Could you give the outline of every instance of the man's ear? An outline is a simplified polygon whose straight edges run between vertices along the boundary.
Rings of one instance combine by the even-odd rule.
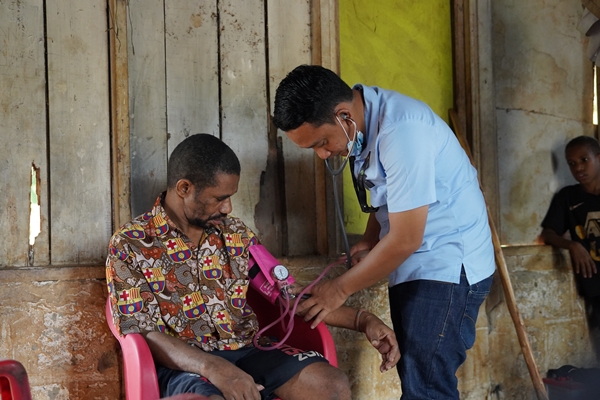
[[[178,196],[183,198],[188,196],[192,194],[193,190],[193,184],[187,179],[181,179],[176,183],[175,190],[178,195]]]
[[[351,117],[350,111],[347,109],[343,108],[336,111],[336,115],[342,120],[350,119]]]

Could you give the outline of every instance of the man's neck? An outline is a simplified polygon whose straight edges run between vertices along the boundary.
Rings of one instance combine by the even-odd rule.
[[[366,127],[364,117],[364,101],[362,92],[357,89],[353,89],[353,99],[352,104],[353,112],[353,116],[359,130],[364,133],[366,131]]]
[[[180,207],[175,207],[176,203],[181,201],[174,192],[167,191],[163,203],[163,207],[170,221],[194,243],[198,245],[204,233],[204,229],[200,227],[190,224],[184,214],[175,210],[182,208]]]
[[[600,195],[600,184],[595,182],[587,185],[582,185],[584,191],[594,195]]]

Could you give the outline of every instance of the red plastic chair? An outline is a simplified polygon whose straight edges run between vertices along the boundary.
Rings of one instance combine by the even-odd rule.
[[[6,359],[0,359],[0,399],[5,400],[31,400],[30,388],[26,371],[22,364],[16,360]]]
[[[156,371],[150,350],[144,338],[139,334],[128,334],[124,336],[119,335],[112,318],[112,310],[109,297],[107,298],[106,307],[106,318],[111,331],[120,344],[123,355],[125,390],[127,400],[156,400],[160,398]],[[317,351],[325,357],[331,365],[337,367],[337,358],[335,346],[333,339],[325,324],[321,323],[314,330],[299,317],[295,317],[294,330],[285,343],[300,349]],[[248,300],[258,318],[260,326],[265,326],[276,319],[279,315],[279,306],[272,305],[253,289],[248,290]],[[267,334],[279,337],[283,337],[280,323],[268,330]],[[169,397],[169,400],[187,400],[187,398],[174,397]],[[203,396],[198,399],[207,398]]]

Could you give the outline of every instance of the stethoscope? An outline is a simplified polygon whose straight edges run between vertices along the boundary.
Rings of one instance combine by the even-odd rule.
[[[348,162],[356,143],[358,129],[355,121],[346,114],[341,114],[343,120],[349,120],[354,126],[354,135],[352,141],[350,138],[338,115],[334,115],[339,124],[342,128],[348,140],[348,155],[343,160],[341,166],[335,169],[331,166],[328,158],[324,160],[326,167],[332,176],[333,184],[333,190],[336,213],[343,236],[346,253],[346,266],[348,269],[352,267],[352,257],[350,253],[350,247],[346,230],[345,230],[343,214],[340,205],[337,181],[337,177],[341,174]],[[355,173],[352,170],[351,173]]]

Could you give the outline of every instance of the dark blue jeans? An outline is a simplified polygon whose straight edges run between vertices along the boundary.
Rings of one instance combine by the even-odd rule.
[[[399,344],[401,356],[397,369],[401,380],[402,400],[459,399],[457,384],[456,371],[466,358],[466,351],[474,345],[476,332],[475,325],[480,307],[489,292],[493,277],[491,276],[476,284],[468,285],[463,268],[459,285],[436,281],[418,280],[395,285],[389,289],[390,308],[392,320]]]

